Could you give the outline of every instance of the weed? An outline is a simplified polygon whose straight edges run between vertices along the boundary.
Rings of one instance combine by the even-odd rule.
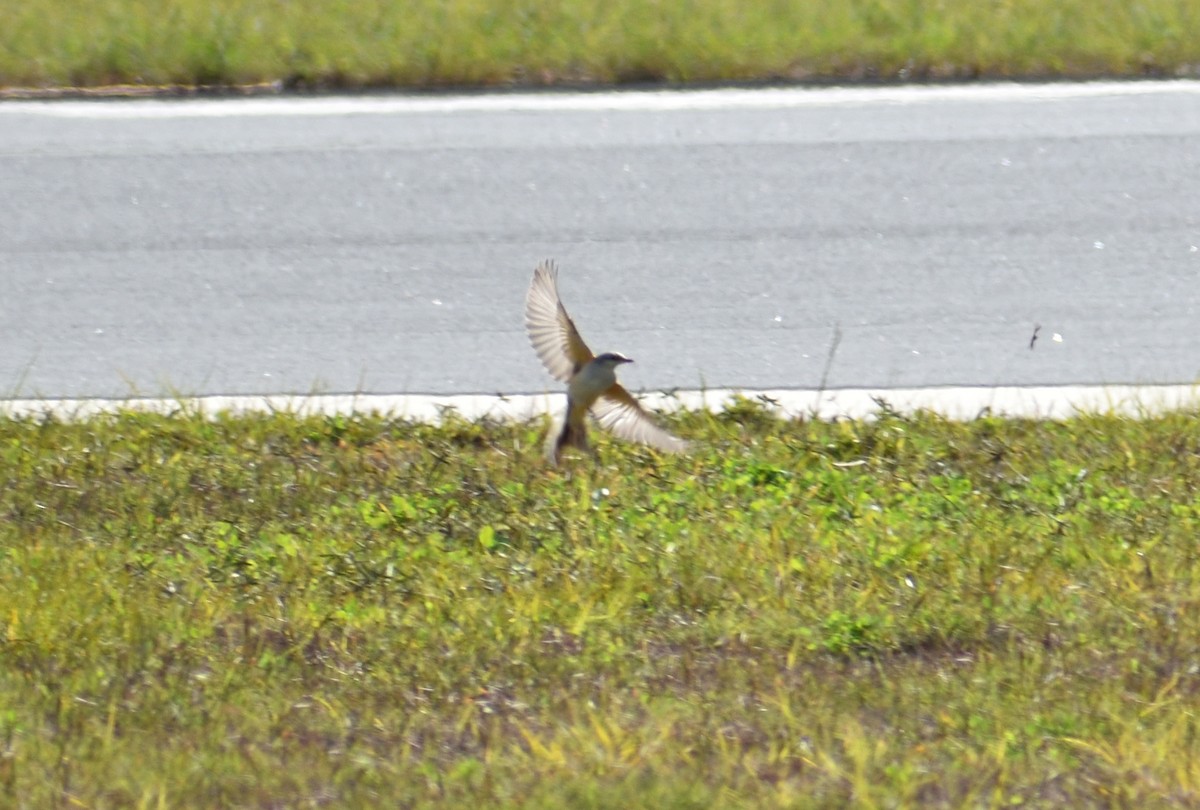
[[[650,0],[566,0],[532,3],[522,0],[367,0],[354,4],[296,0],[283,4],[260,0],[174,1],[112,0],[99,5],[78,0],[24,0],[7,11],[0,32],[0,87],[132,85],[240,85],[269,82],[292,88],[409,86],[413,87],[762,80],[928,80],[989,77],[1193,76],[1200,61],[1200,0],[1099,0],[1012,0],[984,3],[931,0],[848,0],[842,3],[715,0],[665,4]]]
[[[885,411],[869,422],[780,421],[746,401],[722,416],[698,412],[670,416],[699,449],[673,458],[614,442],[558,471],[542,466],[534,425],[448,421],[441,428],[365,415],[330,417],[121,413],[66,423],[49,417],[0,420],[0,790],[12,806],[386,806],[637,807],[1046,804],[1082,806],[1195,804],[1200,784],[1195,716],[1199,697],[1200,452],[1193,413],[1134,420],[1096,414],[1059,422],[983,418],[967,424]]]

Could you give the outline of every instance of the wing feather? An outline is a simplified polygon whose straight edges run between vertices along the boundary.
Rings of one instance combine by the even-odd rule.
[[[562,382],[568,382],[578,369],[595,357],[581,337],[561,302],[557,287],[557,266],[550,260],[541,262],[536,268],[527,294],[525,320],[529,339],[539,358],[545,367],[554,378]]]
[[[592,407],[592,413],[602,427],[620,438],[649,445],[666,452],[682,452],[688,448],[688,443],[660,427],[629,392],[619,384],[614,384],[598,398]]]

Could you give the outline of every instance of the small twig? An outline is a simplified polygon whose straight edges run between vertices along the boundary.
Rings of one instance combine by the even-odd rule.
[[[835,322],[833,334],[829,349],[827,354],[818,389],[816,402],[814,406],[814,417],[819,411],[821,401],[825,392],[828,378],[842,335],[840,324]]]

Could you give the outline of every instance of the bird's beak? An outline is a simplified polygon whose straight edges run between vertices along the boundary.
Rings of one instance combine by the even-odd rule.
[[[623,358],[620,363],[634,363],[633,359],[629,358]]]

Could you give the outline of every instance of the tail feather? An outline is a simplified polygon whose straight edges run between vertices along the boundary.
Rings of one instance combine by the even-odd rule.
[[[573,419],[574,404],[568,399],[567,417],[563,420],[559,429],[551,434],[552,439],[548,444],[548,455],[551,462],[556,465],[560,462],[563,449],[567,447],[573,447],[585,452],[590,452],[590,447],[588,443],[585,423],[583,419]]]

